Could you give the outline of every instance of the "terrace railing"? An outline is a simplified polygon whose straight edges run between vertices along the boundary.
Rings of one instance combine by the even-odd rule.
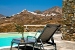
[[[29,30],[33,30],[34,31],[38,30],[38,28],[42,29],[43,28],[47,25],[23,25],[25,26],[25,30],[29,32]]]

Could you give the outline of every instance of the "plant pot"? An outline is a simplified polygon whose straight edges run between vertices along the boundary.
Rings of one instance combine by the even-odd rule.
[[[21,41],[21,42],[25,42],[24,38],[22,36]]]

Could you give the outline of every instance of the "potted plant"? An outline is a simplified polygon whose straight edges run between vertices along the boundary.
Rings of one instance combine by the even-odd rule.
[[[16,30],[17,32],[22,34],[21,41],[21,42],[25,42],[24,39],[24,26],[20,26],[22,25],[15,24]]]

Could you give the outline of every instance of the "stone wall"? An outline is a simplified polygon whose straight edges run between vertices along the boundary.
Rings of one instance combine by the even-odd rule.
[[[62,7],[63,18],[61,32],[62,30],[62,39],[66,40],[75,41],[75,0],[63,0],[63,9]]]

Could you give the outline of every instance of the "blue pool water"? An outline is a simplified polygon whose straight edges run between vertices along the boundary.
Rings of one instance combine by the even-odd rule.
[[[11,45],[11,43],[12,39],[17,38],[21,38],[22,37],[21,34],[4,34],[0,34],[0,48],[5,47],[10,47]],[[34,34],[27,34],[29,33],[26,34],[25,32],[24,37],[27,37],[29,35],[36,35]],[[5,36],[5,35],[9,35],[7,36]],[[33,33],[35,33],[34,31]],[[3,35],[4,35],[3,37],[2,35]],[[12,35],[12,36],[11,37],[11,35]],[[15,45],[15,44],[14,43],[14,45]]]
[[[5,37],[5,38],[0,38],[0,47],[11,46],[11,42],[13,38],[16,38],[16,37]],[[17,38],[18,38],[18,37]]]

